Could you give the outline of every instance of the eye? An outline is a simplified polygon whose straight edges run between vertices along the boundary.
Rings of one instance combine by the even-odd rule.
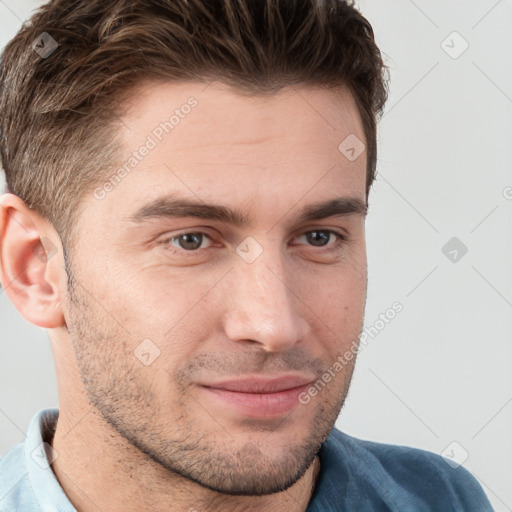
[[[201,245],[206,240],[211,240],[209,236],[205,233],[199,232],[186,232],[174,236],[162,241],[162,243],[172,246],[174,248],[181,249],[188,252],[191,252],[206,248]]]
[[[161,241],[165,248],[173,252],[182,253],[188,253],[191,255],[198,254],[202,249],[206,249],[212,245],[212,240],[210,236],[203,232],[183,232],[167,238]],[[303,233],[296,238],[297,240],[305,236],[306,244],[312,247],[325,247],[328,249],[340,249],[347,240],[345,236],[333,230],[327,229],[315,229]]]
[[[310,244],[315,247],[335,247],[340,245],[346,241],[346,237],[343,235],[332,230],[326,229],[316,229],[314,230],[308,231],[299,236],[298,238],[305,237],[308,244]],[[334,243],[329,243],[332,239]]]

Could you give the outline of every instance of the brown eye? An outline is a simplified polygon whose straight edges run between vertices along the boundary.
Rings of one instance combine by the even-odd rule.
[[[211,238],[204,233],[198,232],[185,232],[187,233],[182,233],[169,238],[163,241],[163,243],[169,245],[173,249],[181,249],[188,252],[198,251],[200,249],[205,247],[201,247],[204,241]]]
[[[316,246],[323,246],[328,243],[330,238],[331,232],[327,231],[311,231],[306,234],[307,241]]]
[[[303,233],[301,236],[305,237],[308,245],[315,247],[322,247],[326,246],[335,248],[334,247],[339,245],[345,241],[345,237],[342,235],[332,230],[325,229],[313,230]]]
[[[190,233],[177,236],[178,242],[181,248],[189,250],[195,250],[200,248],[202,241],[202,235],[198,233]]]

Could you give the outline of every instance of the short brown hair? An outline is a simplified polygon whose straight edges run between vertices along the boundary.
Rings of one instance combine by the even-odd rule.
[[[78,213],[78,205],[83,196],[112,171],[120,147],[115,138],[121,102],[133,87],[145,80],[208,82],[215,79],[248,94],[271,94],[288,85],[305,84],[327,87],[347,87],[355,98],[365,131],[367,155],[367,196],[376,172],[376,125],[387,98],[386,70],[370,24],[350,1],[341,0],[52,0],[38,10],[4,49],[0,63],[0,154],[8,189],[54,225],[64,242],[68,241]],[[45,32],[59,44],[50,56],[38,55],[34,46]]]

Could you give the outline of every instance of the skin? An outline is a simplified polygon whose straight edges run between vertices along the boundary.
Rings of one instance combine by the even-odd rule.
[[[294,214],[310,204],[339,197],[365,199],[366,154],[351,162],[337,148],[350,133],[364,141],[364,133],[353,97],[345,90],[328,91],[310,86],[287,88],[267,98],[245,97],[217,82],[205,84],[143,83],[128,100],[120,135],[128,156],[142,145],[153,129],[193,96],[199,104],[115,187],[100,201],[91,193],[83,196],[77,227],[78,239],[65,262],[61,241],[53,226],[11,193],[1,196],[0,218],[2,283],[15,306],[28,321],[47,329],[56,363],[60,415],[52,445],[58,456],[51,467],[68,497],[78,511],[305,511],[320,469],[316,453],[334,425],[348,393],[355,357],[311,401],[276,419],[251,419],[214,401],[197,383],[251,374],[268,376],[292,372],[320,377],[361,333],[366,295],[366,255],[363,212],[296,224]],[[153,219],[139,224],[128,219],[136,210],[156,197],[173,193],[190,199],[240,210],[253,222],[243,226],[190,217]],[[264,252],[249,264],[235,250],[248,237],[254,237]],[[147,338],[160,353],[149,366],[141,363],[133,352]],[[207,234],[194,251],[174,237],[178,234],[199,232]],[[332,230],[347,237],[338,247],[335,234],[328,235],[325,247],[306,234],[315,230]]]

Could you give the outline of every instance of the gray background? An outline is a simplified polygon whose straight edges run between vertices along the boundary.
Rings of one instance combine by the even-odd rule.
[[[367,229],[369,265],[369,286],[365,326],[373,328],[373,335],[361,350],[348,399],[336,426],[356,437],[389,443],[409,445],[444,454],[455,462],[459,461],[477,477],[497,511],[512,511],[512,373],[509,368],[512,360],[512,198],[506,191],[512,184],[512,0],[359,0],[360,8],[371,22],[391,73],[391,94],[379,133],[379,175],[371,197]],[[0,456],[23,439],[29,420],[39,409],[58,406],[55,371],[49,340],[43,329],[27,323],[11,304],[5,292],[0,295]],[[0,0],[0,47],[11,38],[39,1]],[[383,327],[376,321],[398,300],[404,309]],[[453,236],[459,240],[443,252],[442,248]],[[468,248],[462,257],[461,244]]]

